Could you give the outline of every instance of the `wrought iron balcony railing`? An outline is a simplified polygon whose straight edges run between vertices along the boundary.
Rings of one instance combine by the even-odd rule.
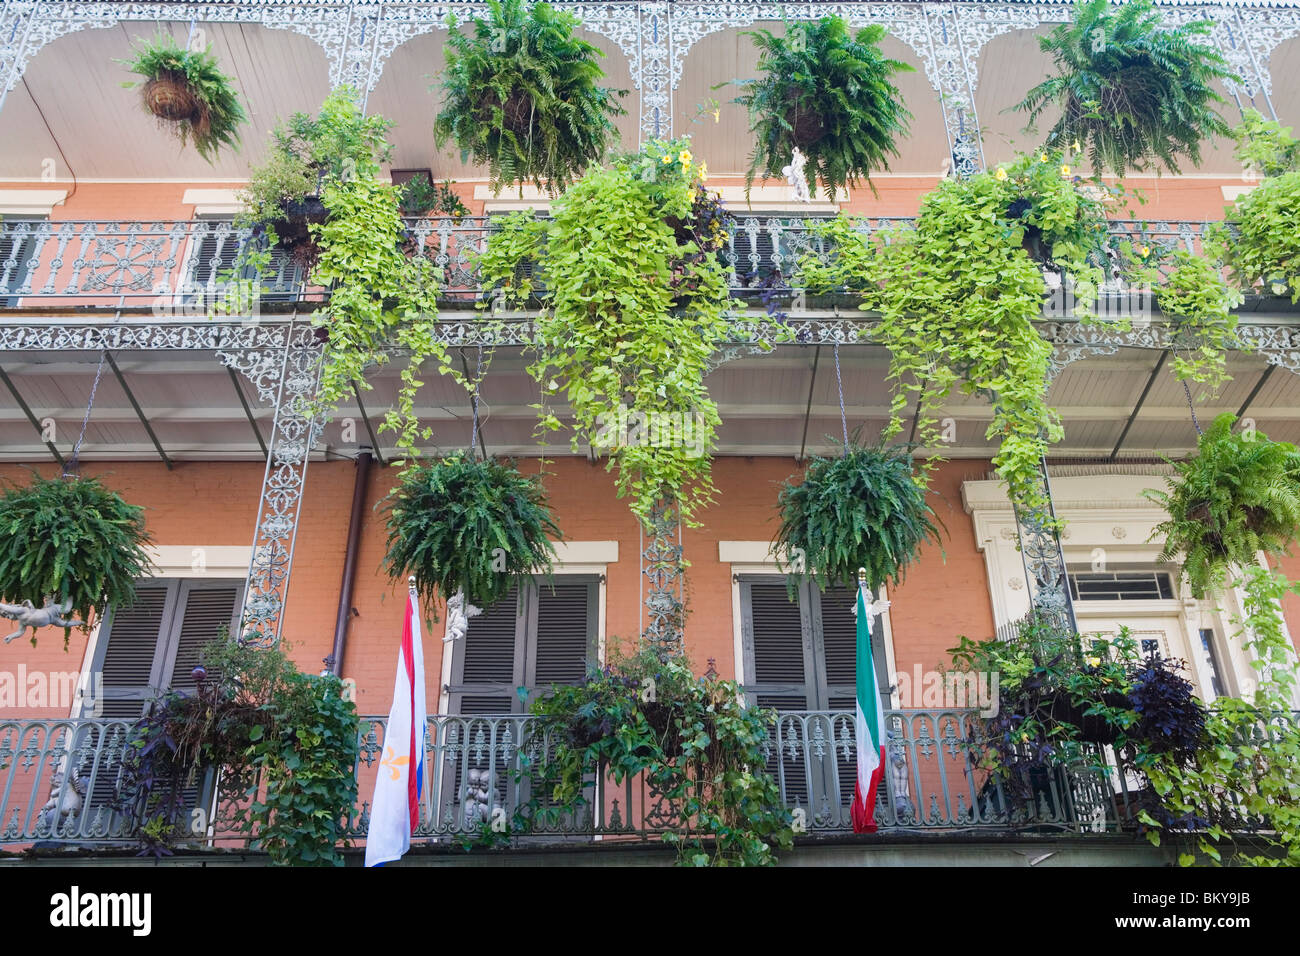
[[[229,221],[81,221],[7,220],[0,222],[0,308],[151,308],[161,316],[201,316],[224,304],[237,312],[248,283],[257,281],[258,304],[319,302],[327,291],[309,284],[308,270],[286,254],[274,252],[269,269],[259,275],[231,273],[254,238],[252,231],[236,229]],[[825,240],[813,234],[814,218],[783,215],[740,214],[733,221],[723,257],[733,295],[756,298],[777,273],[789,279],[801,254],[826,252]],[[492,226],[485,217],[409,219],[404,248],[433,262],[444,299],[471,303],[483,294],[474,256],[484,248]],[[1112,221],[1111,237],[1153,247],[1199,249],[1203,221]],[[909,219],[863,218],[858,227],[867,232],[910,225]]]
[[[566,729],[525,716],[431,716],[426,733],[426,772],[416,842],[471,838],[494,827],[529,843],[588,839],[645,841],[690,827],[677,808],[640,777],[617,782],[593,766],[579,807],[550,807],[547,794],[534,794],[524,769],[529,761],[545,761]],[[1033,784],[1031,797],[1014,798],[971,767],[965,746],[977,713],[964,710],[901,710],[887,712],[889,762],[878,796],[876,819],[882,830],[951,831],[959,830],[1111,832],[1129,826],[1133,802],[1122,774],[1083,770],[1046,774]],[[0,720],[0,845],[21,846],[45,841],[86,846],[133,844],[144,817],[127,768],[134,722],[127,719]],[[798,833],[850,833],[850,807],[856,774],[853,713],[845,711],[783,713],[772,728],[766,766],[777,777],[782,805],[792,811]],[[246,814],[249,780],[217,780],[210,774],[186,782],[183,844],[224,847],[257,845]],[[364,838],[375,775],[383,770],[384,718],[364,718],[356,770],[361,800],[347,826],[353,839]]]

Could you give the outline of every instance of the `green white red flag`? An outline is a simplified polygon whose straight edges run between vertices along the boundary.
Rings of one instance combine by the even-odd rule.
[[[884,717],[872,653],[871,628],[871,603],[865,583],[859,583],[856,610],[856,708],[855,731],[857,776],[851,819],[855,833],[873,833],[878,828],[874,819],[877,790],[884,770],[884,744],[883,739]]]

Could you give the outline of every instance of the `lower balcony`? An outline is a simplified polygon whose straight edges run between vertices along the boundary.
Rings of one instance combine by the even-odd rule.
[[[1160,862],[1139,832],[1125,773],[1062,769],[1033,783],[1032,798],[1014,797],[970,768],[965,743],[978,712],[969,710],[894,710],[886,713],[888,761],[877,796],[877,835],[854,838],[849,815],[855,780],[854,713],[847,711],[782,713],[772,728],[766,764],[794,821],[795,855],[805,862],[833,862],[829,847],[856,853],[873,846],[895,854],[923,853],[915,862],[958,862],[963,848],[1033,846],[1087,848],[1130,855],[1128,862]],[[532,794],[524,769],[530,759],[544,761],[565,728],[526,716],[431,716],[426,735],[426,776],[420,802],[420,820],[406,861],[451,856],[506,858],[600,852],[606,860],[663,847],[665,834],[690,832],[690,821],[641,777],[616,781],[593,767],[578,806],[549,807],[546,794]],[[0,721],[0,862],[132,857],[140,847],[137,793],[122,792],[134,722],[128,718]],[[247,819],[249,782],[210,773],[183,782],[189,833],[175,841],[175,852],[182,858],[256,862],[257,838]],[[360,802],[347,824],[353,845],[364,841],[375,774],[384,772],[384,718],[362,718],[356,769]]]

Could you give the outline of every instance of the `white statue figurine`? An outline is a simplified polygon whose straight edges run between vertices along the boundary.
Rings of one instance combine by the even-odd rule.
[[[73,627],[84,627],[83,622],[75,620],[67,620],[63,617],[71,608],[71,601],[61,605],[53,603],[52,599],[47,597],[45,606],[38,609],[28,599],[17,605],[0,604],[0,616],[16,621],[21,625],[18,630],[7,636],[3,641],[7,644],[24,635],[29,628],[34,631],[46,626]]]
[[[879,614],[883,613],[891,606],[891,602],[883,599],[879,600],[873,600],[873,594],[869,588],[864,588],[869,615],[868,626],[869,631],[871,626],[870,619]],[[855,619],[857,614],[857,605],[855,601],[853,608]]]
[[[468,630],[469,619],[480,615],[482,610],[466,602],[463,590],[459,590],[447,601],[447,618],[446,635],[443,640],[444,643],[453,642],[465,636]]]
[[[806,203],[811,201],[810,189],[806,179],[805,172],[806,157],[799,148],[795,147],[792,154],[792,160],[790,165],[783,167],[782,172],[793,189],[793,200]]]

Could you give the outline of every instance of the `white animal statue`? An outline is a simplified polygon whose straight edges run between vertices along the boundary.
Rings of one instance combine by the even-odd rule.
[[[793,200],[806,203],[811,201],[811,196],[805,173],[806,158],[799,148],[795,147],[792,154],[792,160],[790,165],[783,167],[782,172],[793,189]]]
[[[464,637],[468,632],[469,619],[480,615],[482,610],[466,602],[463,590],[459,590],[447,601],[447,618],[446,635],[443,640],[444,643],[453,642]]]
[[[61,604],[55,604],[52,599],[47,597],[45,607],[35,608],[29,600],[24,600],[21,604],[13,605],[0,603],[0,616],[19,622],[19,629],[3,639],[6,644],[24,635],[29,628],[35,631],[46,626],[73,627],[84,627],[83,621],[65,619],[63,615],[71,609],[71,601]]]

